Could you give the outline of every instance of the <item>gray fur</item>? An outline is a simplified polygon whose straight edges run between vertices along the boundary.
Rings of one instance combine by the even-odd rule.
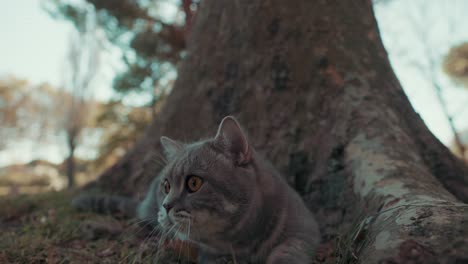
[[[126,197],[110,195],[104,195],[82,194],[72,200],[72,206],[78,210],[85,211],[92,211],[103,214],[121,215],[127,217],[135,217],[136,213],[136,209],[139,203],[139,202],[133,199]]]
[[[265,263],[269,264],[296,263],[300,264],[311,263],[314,251],[319,243],[320,237],[318,226],[314,217],[304,204],[300,196],[293,190],[270,164],[261,158],[248,143],[245,135],[235,119],[231,117],[225,117],[220,125],[217,135],[213,138],[185,145],[165,137],[161,139],[168,164],[153,182],[144,201],[140,203],[137,212],[139,219],[152,219],[165,230],[178,230],[177,235],[183,240],[187,239],[198,245],[201,252],[200,263],[219,263],[223,259],[236,259],[237,263]],[[190,193],[186,186],[186,180],[191,174],[203,178],[203,184],[198,191]],[[169,194],[165,195],[163,184],[167,178],[171,186]],[[169,204],[171,208],[168,213],[162,204]]]

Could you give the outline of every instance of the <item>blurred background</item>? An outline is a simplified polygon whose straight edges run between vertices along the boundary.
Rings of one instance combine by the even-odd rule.
[[[121,157],[134,143],[161,108],[177,76],[177,65],[184,58],[186,41],[201,0],[17,0],[0,1],[0,195],[14,196],[23,193],[32,193],[69,188],[82,185],[92,180]],[[468,60],[468,15],[468,0],[441,1],[437,0],[374,0],[374,8],[383,40],[395,71],[413,106],[433,133],[458,156],[468,162]]]

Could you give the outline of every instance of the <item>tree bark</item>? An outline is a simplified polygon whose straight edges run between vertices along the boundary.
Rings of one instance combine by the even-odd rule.
[[[214,135],[217,123],[227,114],[235,115],[248,133],[252,144],[273,163],[299,192],[320,221],[324,248],[333,244],[335,254],[326,260],[365,263],[447,263],[468,259],[468,207],[462,202],[468,202],[468,168],[457,159],[432,135],[412,108],[392,70],[385,50],[382,44],[369,0],[343,1],[316,1],[294,0],[287,3],[279,0],[245,1],[217,0],[203,0],[189,42],[188,54],[180,68],[178,79],[160,114],[147,130],[145,135],[125,157],[102,175],[95,185],[105,190],[118,190],[123,193],[143,196],[149,181],[155,176],[162,165],[154,164],[149,153],[160,152],[159,137],[163,135],[187,141]],[[339,244],[331,243],[335,238],[339,238]]]

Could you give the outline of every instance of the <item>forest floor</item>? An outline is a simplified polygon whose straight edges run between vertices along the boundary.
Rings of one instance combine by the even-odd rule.
[[[179,241],[165,242],[156,230],[151,230],[135,220],[131,220],[108,215],[102,215],[86,212],[80,212],[71,207],[71,200],[78,192],[62,191],[36,194],[24,194],[12,197],[6,196],[0,196],[0,263],[134,263],[191,264],[195,263],[197,253],[193,246]],[[324,252],[318,252],[315,263],[332,263],[323,256],[331,254],[329,244]]]
[[[76,211],[70,205],[70,200],[74,196],[74,192],[51,192],[33,195],[22,195],[15,197],[0,197],[0,263],[149,263],[153,262],[162,263],[192,263],[196,253],[192,248],[181,242],[165,243],[160,244],[158,235],[150,236],[152,231],[135,221],[90,213]],[[164,248],[164,254],[157,254],[157,248]]]

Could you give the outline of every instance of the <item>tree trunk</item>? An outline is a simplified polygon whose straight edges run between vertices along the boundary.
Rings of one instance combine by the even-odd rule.
[[[68,181],[68,186],[66,186],[70,189],[74,187],[75,185],[75,159],[74,155],[75,149],[75,145],[73,141],[75,141],[73,139],[69,139],[68,141],[69,155],[67,159],[66,160],[66,173]]]
[[[322,251],[333,245],[336,254],[327,258],[331,261],[346,261],[364,263],[452,263],[456,260],[468,260],[468,207],[459,201],[468,202],[468,169],[447,150],[428,130],[420,118],[413,110],[391,68],[380,38],[370,0],[342,1],[316,1],[294,0],[287,3],[279,0],[245,1],[219,0],[204,0],[201,5],[189,44],[188,55],[180,67],[178,80],[161,113],[147,130],[145,135],[125,157],[103,174],[96,184],[99,188],[142,196],[149,182],[157,173],[161,165],[154,165],[148,153],[160,151],[159,140],[160,135],[188,141],[214,135],[217,124],[224,115],[234,114],[249,134],[251,143],[273,163],[299,192],[320,221],[324,241]],[[336,237],[340,243],[333,244]]]

